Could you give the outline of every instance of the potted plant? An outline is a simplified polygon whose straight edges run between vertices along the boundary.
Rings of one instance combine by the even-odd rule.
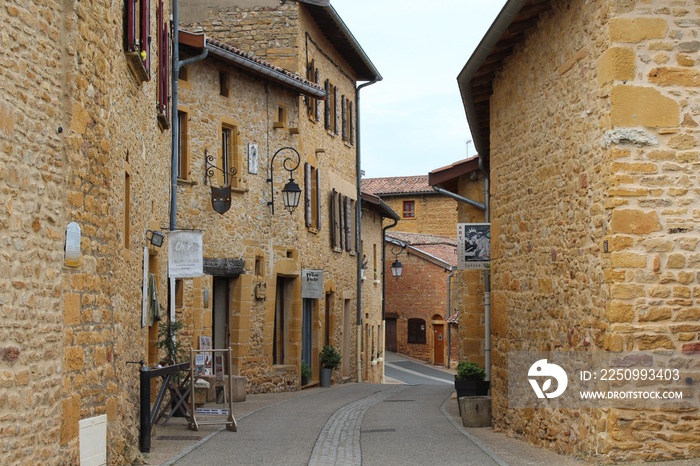
[[[490,387],[490,382],[484,380],[486,375],[485,370],[475,363],[467,360],[461,360],[457,367],[455,377],[455,389],[457,393],[459,411],[464,426],[482,426],[491,425],[490,399],[487,395]],[[463,411],[463,403],[467,408]]]
[[[308,384],[310,380],[311,374],[311,369],[309,365],[304,361],[302,361],[301,364],[301,383],[302,387]]]
[[[340,367],[341,361],[341,355],[333,346],[327,345],[322,348],[320,355],[321,374],[320,387],[329,387],[332,377],[332,370]]]

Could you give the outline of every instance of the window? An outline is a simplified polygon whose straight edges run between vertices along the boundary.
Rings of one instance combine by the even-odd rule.
[[[338,110],[339,101],[338,96],[339,98],[339,92],[338,88],[334,86],[333,89],[332,113],[333,121],[333,131],[336,136],[339,132],[339,120],[340,116]]]
[[[158,109],[158,120],[161,128],[166,129],[170,127],[170,106],[169,101],[170,79],[170,33],[168,23],[165,19],[164,4],[163,0],[158,0],[157,19],[157,36],[159,53],[158,58],[158,97],[157,101]]]
[[[423,319],[411,318],[413,319],[408,319],[408,344],[426,344],[426,331],[425,320]]]
[[[188,140],[188,113],[179,109],[178,114],[178,133],[177,137],[179,158],[178,161],[178,179],[183,180],[189,180],[189,163]]]
[[[403,201],[403,218],[415,218],[415,201]]]
[[[356,252],[355,238],[356,232],[356,201],[339,193],[333,189],[331,195],[331,244],[334,251],[339,252],[343,251]]]
[[[309,118],[313,121],[320,121],[320,100],[306,95],[307,111]],[[313,83],[318,84],[319,76],[319,71],[315,65],[315,60],[311,60],[307,65],[307,80]]]
[[[354,123],[354,119],[353,102],[349,100],[348,105],[348,109],[349,131],[349,143],[354,146],[355,140],[354,133],[355,127]]]
[[[128,60],[127,62],[131,71],[139,81],[146,81],[150,79],[150,0],[126,0],[125,41],[125,48]]]
[[[229,97],[230,93],[229,82],[229,74],[223,71],[219,71],[219,79],[220,95],[225,97]]]
[[[184,301],[184,279],[175,279],[175,308],[182,308]]]
[[[277,113],[276,120],[273,124],[274,129],[275,128],[286,128],[287,126],[287,112],[285,107],[281,106],[280,105],[277,109]]]
[[[238,136],[237,127],[229,124],[222,124],[221,131],[221,151],[218,166],[222,171],[217,171],[217,179],[220,186],[229,185],[233,187],[238,187],[238,177],[234,174],[240,174],[240,161],[237,142]]]
[[[317,230],[321,230],[321,214],[320,181],[320,171],[306,162],[304,168],[304,172],[305,180],[304,185],[305,207],[305,216],[306,226]]]

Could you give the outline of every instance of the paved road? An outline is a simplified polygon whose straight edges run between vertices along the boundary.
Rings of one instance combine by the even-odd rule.
[[[384,385],[352,384],[321,390],[265,408],[238,421],[238,433],[220,432],[173,464],[190,466],[239,464],[243,465],[364,466],[380,465],[385,466],[410,464],[473,465],[487,466],[499,464],[461,433],[440,409],[453,390],[452,375],[424,365],[404,359],[397,355],[389,355],[386,367],[386,375],[398,383]]]
[[[441,406],[453,389],[447,385],[389,385],[349,384],[284,402],[259,411],[239,421],[238,433],[222,431],[175,463],[179,465],[226,465],[230,464],[251,465],[340,465],[357,466],[413,464],[470,465],[490,466],[499,464],[464,437],[441,411]]]

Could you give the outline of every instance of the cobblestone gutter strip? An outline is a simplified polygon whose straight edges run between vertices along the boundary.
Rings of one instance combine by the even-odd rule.
[[[363,418],[367,410],[378,403],[409,388],[406,384],[378,392],[342,407],[331,416],[321,431],[315,445],[308,466],[330,466],[334,465],[351,466],[361,466],[360,430]]]

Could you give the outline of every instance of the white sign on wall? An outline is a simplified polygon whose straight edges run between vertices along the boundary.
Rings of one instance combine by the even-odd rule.
[[[323,276],[323,270],[312,270],[306,269],[302,271],[302,298],[316,299],[320,299],[325,296],[325,292]]]
[[[168,237],[168,267],[169,277],[174,278],[190,278],[201,277],[203,274],[203,257],[202,234],[201,230],[177,230],[169,232]]]
[[[459,223],[457,232],[458,250],[458,270],[485,269],[489,267],[490,261],[490,223]]]

